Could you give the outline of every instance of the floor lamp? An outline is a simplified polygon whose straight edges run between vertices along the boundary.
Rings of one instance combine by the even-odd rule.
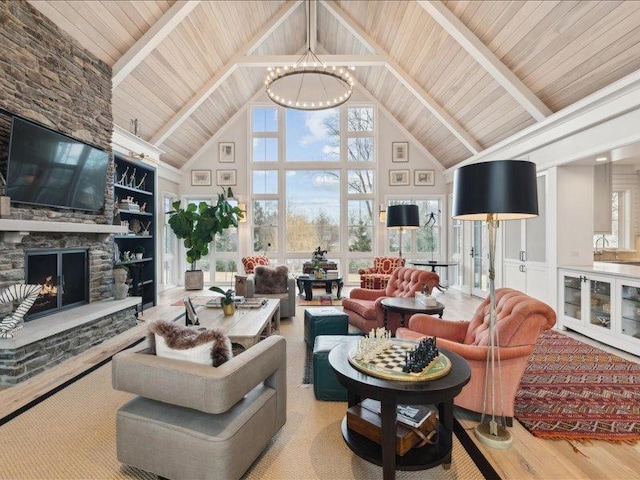
[[[489,283],[490,295],[489,344],[483,396],[483,406],[481,419],[474,432],[480,442],[491,447],[505,449],[511,447],[512,435],[506,428],[502,398],[502,379],[500,362],[498,333],[496,327],[495,298],[495,263],[496,231],[500,221],[531,218],[538,215],[536,168],[533,162],[515,160],[499,160],[491,162],[485,162],[468,165],[460,168],[454,172],[453,199],[452,217],[456,219],[481,221],[486,220],[489,231]]]
[[[386,228],[395,228],[399,230],[399,257],[402,258],[402,241],[403,231],[409,229],[415,229],[419,228],[419,210],[417,205],[412,205],[403,204],[399,205],[392,205],[387,207]]]

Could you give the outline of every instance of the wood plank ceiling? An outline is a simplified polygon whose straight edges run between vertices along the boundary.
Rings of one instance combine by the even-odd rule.
[[[364,62],[354,72],[358,85],[390,112],[445,169],[452,166],[635,71],[640,70],[640,1],[535,1],[344,1],[318,0],[312,38],[317,40],[316,51],[329,61],[335,54]],[[161,160],[180,169],[239,111],[261,91],[267,56],[296,56],[307,44],[307,3],[302,1],[230,1],[174,2],[162,0],[54,1],[29,2],[87,49],[114,69],[113,111],[115,124],[128,130],[131,119],[138,118],[141,137],[166,151]]]

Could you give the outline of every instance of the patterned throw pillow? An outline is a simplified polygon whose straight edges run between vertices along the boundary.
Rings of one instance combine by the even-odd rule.
[[[265,266],[257,266],[254,271],[254,290],[255,294],[278,294],[287,292],[288,270],[287,266],[282,265],[274,268]]]
[[[268,266],[270,262],[266,256],[248,256],[242,258],[242,261],[246,274],[250,274],[254,273],[255,266],[262,265]]]

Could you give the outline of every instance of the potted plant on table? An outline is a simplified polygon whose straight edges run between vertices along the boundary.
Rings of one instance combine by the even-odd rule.
[[[211,286],[208,290],[222,294],[221,303],[224,315],[233,315],[235,312],[234,291],[230,289],[224,290],[217,286]]]
[[[321,262],[318,260],[313,260],[312,263],[312,267],[314,274],[315,278],[320,279],[322,279],[324,275],[324,270],[321,265]]]
[[[209,253],[209,246],[216,234],[221,233],[228,228],[238,226],[238,220],[244,217],[243,212],[239,207],[231,205],[227,199],[234,197],[230,187],[227,192],[223,191],[218,197],[216,204],[210,205],[201,201],[199,205],[188,204],[186,208],[182,208],[179,201],[172,203],[173,210],[168,213],[170,217],[168,223],[178,238],[184,240],[184,245],[186,249],[186,259],[192,268],[185,273],[185,290],[201,290],[203,286],[203,272],[197,268],[197,262]]]

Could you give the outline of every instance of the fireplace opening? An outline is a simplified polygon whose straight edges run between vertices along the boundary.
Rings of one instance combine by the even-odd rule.
[[[42,290],[25,319],[27,321],[42,317],[63,310],[88,303],[89,288],[88,249],[68,248],[70,249],[41,249],[25,251],[25,280],[27,284],[37,284],[42,285]]]

